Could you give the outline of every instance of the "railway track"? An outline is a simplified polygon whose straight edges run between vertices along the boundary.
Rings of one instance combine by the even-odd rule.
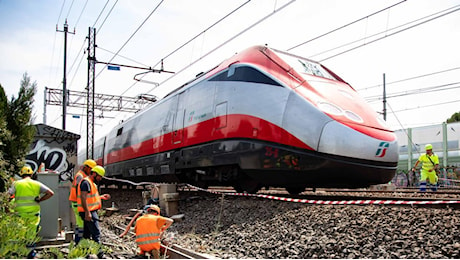
[[[207,191],[211,194],[222,194],[232,196],[250,196],[263,198],[297,202],[303,202],[313,204],[346,204],[363,205],[370,204],[391,205],[417,207],[426,207],[439,208],[448,207],[456,209],[460,209],[460,191],[448,190],[441,190],[437,192],[419,192],[418,190],[412,189],[389,191],[353,190],[349,189],[327,189],[307,190],[298,195],[291,195],[283,189],[276,189],[262,190],[255,194],[248,195],[239,193],[228,187],[210,187]],[[192,192],[199,192],[200,196],[207,193],[196,189],[184,189],[183,193]]]
[[[391,241],[398,238],[408,244],[417,242],[420,226],[426,226],[429,221],[435,228],[425,234],[435,241],[445,241],[447,232],[457,232],[458,227],[457,207],[450,205],[448,210],[444,205],[393,205],[389,207],[364,207],[353,205],[348,206],[314,205],[305,206],[281,201],[268,201],[259,197],[254,198],[242,195],[229,195],[235,190],[223,187],[211,187],[208,192],[197,189],[180,187],[180,212],[186,216],[183,220],[174,224],[168,232],[174,235],[174,243],[165,242],[164,250],[170,259],[212,258],[205,254],[211,254],[218,258],[296,258],[297,254],[288,250],[294,241],[298,254],[310,259],[313,255],[329,258],[340,256],[347,257],[351,253],[339,248],[332,253],[324,250],[328,248],[328,242],[320,239],[328,238],[343,242],[357,248],[363,248],[358,242],[363,237],[373,237],[368,242],[369,252],[355,251],[355,256],[377,258],[390,255],[379,253],[377,249],[383,246],[380,240]],[[370,198],[369,194],[374,196],[374,200],[380,198],[416,200],[428,200],[430,196],[432,202],[453,192],[434,194],[430,192],[423,194],[416,192],[375,192],[363,191],[355,192],[339,190],[324,190],[318,189],[315,193],[308,189],[297,197],[315,200],[328,199],[338,200],[363,199]],[[134,206],[141,197],[141,189],[136,190],[111,190],[112,194],[121,194],[127,206]],[[282,189],[261,190],[257,195],[285,198],[292,197]],[[284,251],[266,249],[266,239],[286,245]],[[279,235],[279,228],[273,228],[273,220],[287,230],[285,236]],[[385,245],[386,252],[399,252],[400,249]],[[458,240],[454,239],[454,242],[444,242],[454,249]],[[367,229],[383,230],[380,232],[367,234]],[[450,255],[451,249],[446,249],[448,253],[435,251],[440,255]],[[244,244],[246,249],[238,252],[238,245]],[[416,256],[409,250],[403,254]],[[117,220],[121,219],[124,215],[117,215]],[[200,251],[198,255],[191,250]],[[182,248],[189,248],[185,253]],[[130,208],[122,208],[124,212]],[[120,221],[116,223],[126,223],[126,221]],[[397,238],[393,238],[393,234],[397,234]],[[312,239],[305,239],[302,235]],[[459,196],[455,193],[450,196]]]
[[[456,209],[460,208],[460,189],[451,189],[441,188],[436,192],[429,191],[425,192],[420,192],[414,188],[397,189],[393,191],[361,189],[307,189],[298,195],[290,195],[285,189],[279,188],[262,189],[256,194],[248,194],[238,193],[231,187],[210,187],[206,190],[184,184],[180,184],[177,189],[180,194],[181,199],[185,199],[196,196],[213,196],[223,194],[227,196],[249,196],[258,197],[266,199],[275,199],[289,201],[299,202],[299,200],[308,200],[310,204],[357,204],[361,205],[372,204],[397,205],[401,206],[432,207],[438,208],[447,207]],[[144,187],[138,185],[136,189],[118,189],[117,192],[141,193]]]

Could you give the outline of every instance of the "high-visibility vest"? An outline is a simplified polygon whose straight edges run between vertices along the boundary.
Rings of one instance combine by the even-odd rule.
[[[431,156],[425,153],[425,154],[420,155],[418,160],[421,162],[422,162],[422,171],[426,171],[427,172],[432,169],[434,169],[436,164],[439,164],[439,159],[437,155],[433,153]]]
[[[156,216],[151,214],[147,214],[138,218],[136,221],[136,225],[135,229],[136,233],[136,242],[140,249],[147,252],[153,250],[159,250],[161,246],[160,243],[160,230],[158,227],[158,222],[162,220],[162,216]]]
[[[84,212],[84,209],[82,205],[81,194],[81,192],[80,187],[83,180],[86,180],[89,182],[90,186],[90,190],[88,194],[87,195],[87,202],[88,210],[91,211],[97,210],[101,208],[101,199],[98,190],[97,185],[88,177],[84,178],[84,179],[83,178],[77,186],[77,197],[78,211],[80,212]]]
[[[77,186],[80,181],[87,176],[82,170],[79,170],[76,174],[73,180],[72,185],[70,190],[69,201],[76,202],[77,202]]]
[[[29,178],[24,178],[26,179],[19,180],[15,182],[15,211],[21,213],[31,213],[35,214],[40,212],[40,207],[39,203],[35,201],[35,198],[40,195],[40,183],[36,181]]]

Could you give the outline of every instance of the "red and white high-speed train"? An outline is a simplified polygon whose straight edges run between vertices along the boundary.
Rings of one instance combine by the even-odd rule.
[[[255,192],[262,187],[283,187],[294,195],[309,187],[343,187],[354,188],[390,182],[395,173],[398,160],[398,146],[395,134],[384,126],[378,115],[357,93],[351,86],[331,71],[317,62],[264,46],[254,46],[226,60],[216,67],[184,85],[115,128],[105,137],[96,142],[94,152],[96,161],[105,167],[107,175],[135,181],[170,182],[185,182],[203,187],[212,186],[233,186],[238,192]]]

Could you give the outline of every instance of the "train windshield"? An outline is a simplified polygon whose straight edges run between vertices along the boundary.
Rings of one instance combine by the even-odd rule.
[[[292,67],[299,73],[304,73],[329,79],[334,80],[338,80],[332,75],[318,63],[301,57],[283,52],[282,51],[274,50],[278,56],[282,59]]]

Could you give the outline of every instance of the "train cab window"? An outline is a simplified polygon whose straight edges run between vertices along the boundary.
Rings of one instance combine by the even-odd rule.
[[[117,137],[121,135],[123,131],[123,127],[117,130]]]
[[[258,83],[273,85],[277,86],[281,86],[279,83],[269,77],[258,70],[252,67],[248,66],[231,66],[230,68],[218,74],[209,80],[212,81],[240,81]]]
[[[275,51],[277,55],[297,71],[301,73],[304,73],[333,80],[337,80],[334,76],[329,73],[320,63],[304,58],[278,51]]]

